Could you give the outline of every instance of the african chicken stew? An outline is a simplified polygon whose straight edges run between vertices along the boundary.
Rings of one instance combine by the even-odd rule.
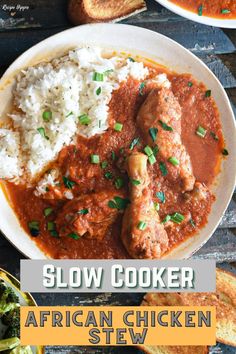
[[[224,19],[235,19],[236,17],[236,1],[234,0],[168,0],[186,9],[194,12],[200,16],[206,16]]]
[[[115,67],[104,75],[104,71],[92,68],[91,81],[86,89],[95,97],[95,108],[85,108],[92,101],[87,93],[83,109],[77,116],[72,100],[64,112],[65,125],[75,115],[76,131],[69,143],[64,142],[62,147],[54,159],[46,163],[41,172],[31,177],[27,169],[17,178],[6,178],[2,183],[22,227],[43,251],[52,258],[89,259],[119,259],[124,258],[157,259],[162,257],[188,238],[196,234],[206,223],[215,197],[210,189],[220,169],[220,164],[223,156],[228,154],[224,144],[219,114],[210,90],[196,80],[189,74],[177,74],[148,61],[138,63],[136,59],[125,57],[125,62],[130,71],[125,78],[117,81],[107,102],[107,124],[98,121],[99,128],[95,125],[96,121],[92,117],[107,87],[115,82]],[[39,117],[42,121],[36,127],[35,137],[45,144],[49,144],[52,138],[50,126],[57,113],[44,98]],[[138,77],[134,72],[135,65],[140,65],[138,72]],[[16,110],[20,111],[23,104],[19,106],[15,100]],[[62,89],[57,81],[58,90],[62,96]],[[123,69],[119,60],[117,70]],[[101,128],[103,124],[103,131],[95,131]]]

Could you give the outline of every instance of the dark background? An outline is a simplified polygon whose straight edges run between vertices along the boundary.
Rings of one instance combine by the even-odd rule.
[[[163,34],[177,41],[203,60],[219,79],[226,90],[235,112],[236,100],[236,30],[224,30],[194,23],[176,15],[163,8],[153,0],[147,0],[148,11],[141,13],[120,22],[147,28]],[[8,0],[4,1],[0,0],[0,77],[7,67],[24,51],[41,40],[72,26],[69,22],[67,16],[67,0],[61,0]],[[216,259],[219,265],[224,268],[230,269],[235,272],[236,263],[236,197],[235,193],[229,207],[218,229],[204,247],[194,255],[194,258],[203,259]],[[35,299],[39,305],[138,305],[142,298],[142,294],[81,294],[35,294]],[[20,260],[23,256],[0,234],[0,266],[19,278]],[[89,353],[94,354],[107,353],[122,354],[120,353],[134,354],[140,352],[136,349],[120,347],[113,348],[57,347],[47,347],[46,354],[75,354]],[[218,344],[216,348],[212,348],[211,353],[235,354],[235,349]],[[16,10],[17,5],[28,7],[23,11]],[[7,6],[14,6],[16,9],[7,10]],[[194,350],[190,354],[194,354]]]

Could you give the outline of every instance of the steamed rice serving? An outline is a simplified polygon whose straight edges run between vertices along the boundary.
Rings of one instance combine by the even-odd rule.
[[[43,171],[48,164],[55,159],[62,148],[71,144],[77,134],[87,137],[103,133],[108,127],[108,118],[109,104],[113,91],[118,89],[121,83],[131,77],[137,80],[143,80],[148,74],[148,69],[140,62],[136,62],[123,57],[115,56],[108,59],[103,58],[100,48],[81,48],[69,52],[66,56],[47,63],[42,63],[37,66],[25,69],[17,76],[14,92],[14,105],[16,109],[10,116],[12,123],[12,129],[0,129],[0,178],[15,179],[23,174],[32,180]],[[47,181],[55,182],[55,173],[53,176],[45,177]],[[86,119],[90,121],[86,126]],[[45,185],[43,180],[40,184]]]

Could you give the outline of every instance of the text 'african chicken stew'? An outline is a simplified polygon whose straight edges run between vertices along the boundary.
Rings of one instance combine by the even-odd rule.
[[[222,158],[228,154],[224,144],[219,114],[210,90],[187,74],[176,74],[153,62],[114,53],[104,56],[99,48],[79,48],[62,57],[23,70],[16,79],[13,108],[5,125],[0,128],[0,174],[2,183],[22,227],[45,253],[53,258],[88,259],[118,259],[123,258],[156,259],[161,258],[186,239],[196,234],[206,223],[215,198],[210,189],[219,171]]]

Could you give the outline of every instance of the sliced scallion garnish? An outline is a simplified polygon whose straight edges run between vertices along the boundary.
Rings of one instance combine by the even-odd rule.
[[[98,89],[97,87],[96,94],[96,95],[100,95],[102,90],[100,86]]]
[[[89,212],[90,211],[86,208],[82,209],[77,212],[77,214],[84,215],[88,214]]]
[[[179,164],[179,160],[175,157],[171,157],[167,160],[174,166],[178,166]]]
[[[42,115],[43,119],[45,122],[49,122],[52,118],[52,112],[50,111],[44,111]]]
[[[108,206],[113,209],[124,210],[130,202],[129,199],[122,198],[118,196],[116,196],[115,195],[114,200],[110,200],[108,203]]]
[[[203,5],[201,4],[198,8],[198,15],[201,16],[202,16],[203,12]]]
[[[171,221],[173,221],[175,223],[179,224],[185,219],[184,215],[181,214],[177,212],[171,215]]]
[[[73,233],[68,234],[67,236],[75,240],[81,239],[80,238],[77,233],[71,232]]]
[[[117,188],[118,190],[122,188],[124,185],[124,181],[121,177],[117,177],[119,178],[116,178],[114,183],[115,183],[116,190]]]
[[[121,132],[123,128],[123,124],[118,122],[117,121],[114,125],[114,130],[118,132]]]
[[[173,131],[173,128],[172,127],[168,125],[164,122],[161,120],[159,120],[159,122],[162,127],[165,131]]]
[[[131,183],[135,186],[142,184],[141,183],[141,182],[135,179],[131,179]]]
[[[139,87],[139,95],[142,96],[143,96],[144,93],[143,92],[144,89],[146,84],[144,83],[146,82],[142,82]]]
[[[223,14],[228,14],[232,12],[228,9],[225,8],[221,10],[222,15]]]
[[[93,78],[93,81],[101,82],[104,81],[104,74],[102,73],[94,72],[93,75],[92,80]]]
[[[193,85],[193,84],[190,80],[188,83],[189,88],[190,87],[194,86]]]
[[[158,129],[154,127],[149,129],[149,134],[151,137],[154,143],[156,140],[156,138],[158,130]]]
[[[63,177],[63,182],[65,187],[69,189],[72,189],[73,187],[76,183],[77,182],[71,181],[68,177],[64,176]]]
[[[138,229],[142,231],[145,230],[146,226],[147,228],[147,223],[143,221],[139,221],[138,225],[137,226]]]
[[[205,97],[210,97],[211,95],[211,90],[207,90],[205,93]]]
[[[48,207],[44,209],[44,216],[46,216],[46,217],[50,215],[51,213],[52,215],[53,209],[54,208]]]
[[[160,191],[156,193],[157,198],[162,202],[160,203],[165,203],[165,193],[161,191]]]
[[[81,125],[89,125],[91,122],[91,118],[86,114],[82,114],[84,115],[80,115],[78,118]]]
[[[136,138],[134,138],[131,143],[129,149],[132,150],[133,150],[135,146],[139,143],[140,138],[138,137]]]
[[[229,154],[228,150],[225,148],[223,150],[222,148],[222,153],[224,156],[228,156]]]
[[[164,162],[160,162],[159,165],[162,175],[165,176],[168,174],[168,171]]]
[[[55,222],[49,221],[47,224],[47,230],[50,231],[55,230],[56,229],[56,225]]]
[[[49,140],[49,138],[50,137],[46,136],[45,129],[42,127],[38,128],[37,130],[41,136],[47,140]]]
[[[207,130],[201,126],[199,125],[196,131],[196,134],[201,137],[204,138],[206,136]]]
[[[103,161],[101,164],[101,168],[104,169],[108,166],[108,162],[107,161]]]
[[[93,154],[91,154],[90,159],[91,163],[94,164],[99,164],[100,163],[100,159],[99,155]]]
[[[164,219],[162,220],[162,224],[164,224],[169,221],[171,220],[171,216],[170,215],[166,215]]]
[[[107,180],[108,178],[108,180],[113,178],[113,177],[112,173],[108,171],[108,172],[105,173],[104,176]]]
[[[40,232],[39,229],[39,221],[32,221],[28,222],[28,227],[30,231],[31,236],[36,237],[38,236]]]

